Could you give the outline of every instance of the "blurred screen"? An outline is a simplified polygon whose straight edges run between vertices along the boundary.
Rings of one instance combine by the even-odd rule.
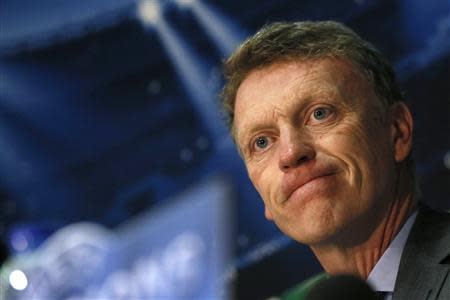
[[[18,256],[4,266],[2,272],[2,299],[138,299],[147,298],[188,299],[221,299],[229,296],[224,283],[226,267],[230,257],[230,236],[229,193],[228,184],[221,177],[215,177],[199,184],[180,195],[168,205],[139,216],[112,231],[93,223],[76,223],[61,229],[54,234],[34,252]]]

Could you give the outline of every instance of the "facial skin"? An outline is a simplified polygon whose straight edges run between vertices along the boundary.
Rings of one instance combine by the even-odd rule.
[[[253,71],[247,76],[238,89],[235,106],[234,135],[248,171],[249,177],[264,201],[266,218],[274,221],[283,232],[299,242],[313,246],[337,243],[350,247],[363,242],[372,234],[383,220],[387,221],[397,190],[399,163],[407,157],[411,148],[412,119],[408,110],[402,103],[395,104],[390,108],[384,108],[374,92],[371,84],[349,63],[340,59],[323,58],[319,60],[278,62]]]

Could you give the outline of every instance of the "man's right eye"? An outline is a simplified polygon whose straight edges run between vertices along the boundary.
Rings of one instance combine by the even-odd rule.
[[[264,136],[260,136],[262,137],[258,137],[255,141],[255,147],[259,149],[264,149],[268,146],[269,142],[268,138]]]

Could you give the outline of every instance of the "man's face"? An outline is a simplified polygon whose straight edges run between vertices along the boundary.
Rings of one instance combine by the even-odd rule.
[[[395,177],[395,149],[392,126],[370,83],[347,61],[327,58],[318,60],[280,62],[252,71],[240,85],[236,97],[234,127],[236,140],[245,162],[251,180],[264,201],[266,218],[274,221],[283,232],[298,241],[311,245],[368,236],[382,217],[393,197]]]

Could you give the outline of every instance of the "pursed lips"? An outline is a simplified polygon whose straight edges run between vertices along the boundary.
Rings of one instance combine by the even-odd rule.
[[[318,178],[327,176],[335,174],[338,172],[335,167],[326,167],[322,168],[314,168],[309,170],[307,169],[298,170],[294,170],[290,173],[285,173],[281,187],[283,196],[284,202],[288,201],[293,193],[298,189],[310,182]]]

